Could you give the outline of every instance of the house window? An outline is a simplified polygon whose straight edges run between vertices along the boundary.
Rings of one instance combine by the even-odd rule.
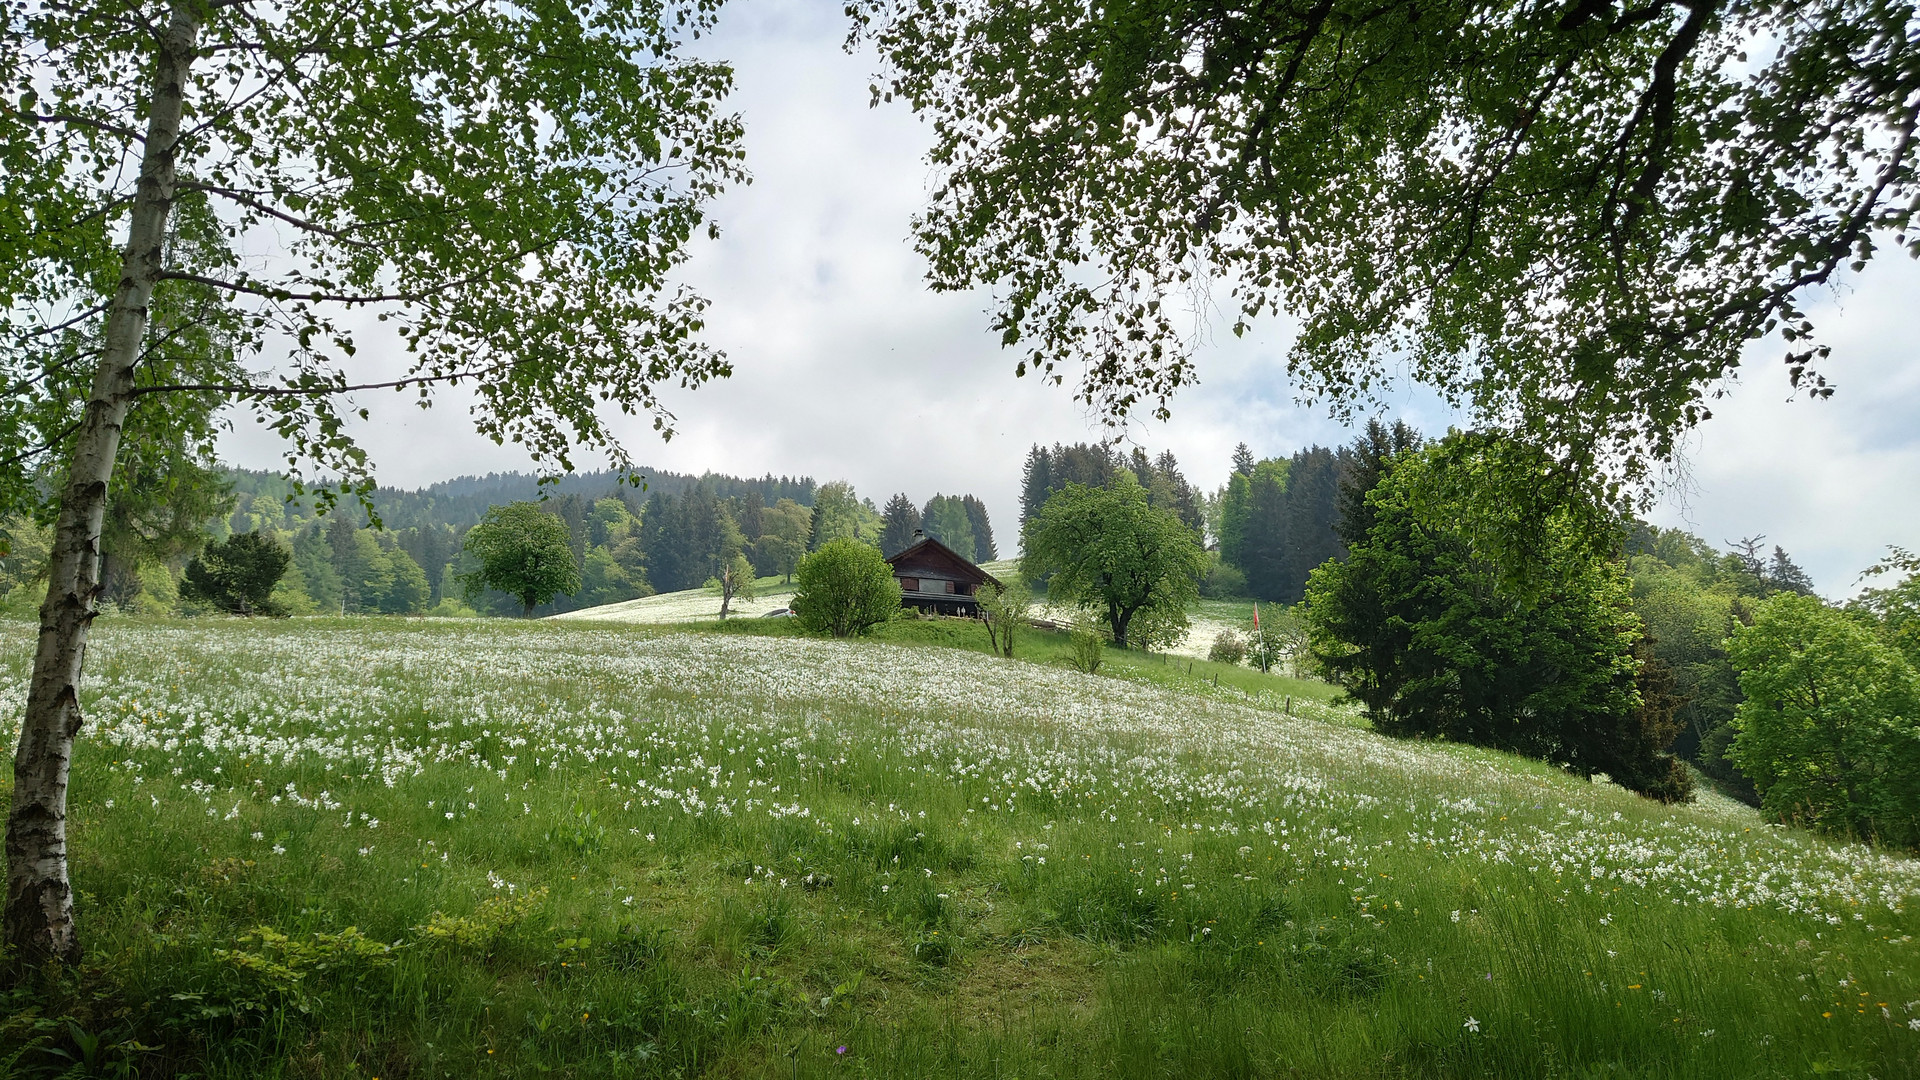
[[[920,589],[920,584],[918,578],[906,577],[901,577],[901,587],[903,591],[910,592],[918,592]]]

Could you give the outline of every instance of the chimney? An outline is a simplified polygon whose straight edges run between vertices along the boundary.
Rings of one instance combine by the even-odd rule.
[[[914,542],[919,542],[925,539],[925,534],[923,529],[916,528],[912,535]]]

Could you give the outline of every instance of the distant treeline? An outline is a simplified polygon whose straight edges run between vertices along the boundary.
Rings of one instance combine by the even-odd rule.
[[[754,547],[774,506],[789,519],[807,520],[817,491],[813,478],[766,475],[758,478],[649,472],[644,487],[625,484],[611,471],[570,475],[544,486],[531,474],[513,473],[457,478],[414,491],[379,488],[372,494],[373,511],[384,527],[372,529],[365,508],[346,500],[322,519],[311,496],[296,495],[287,479],[271,473],[237,469],[227,475],[233,508],[207,530],[213,539],[259,529],[280,535],[293,549],[294,563],[279,597],[292,612],[411,613],[432,610],[458,612],[467,599],[460,576],[470,570],[460,548],[466,533],[494,505],[534,500],[567,523],[582,578],[581,591],[548,604],[536,613],[548,614],[701,585],[720,549],[748,527],[740,547],[760,565],[779,566],[784,553],[775,539]],[[518,614],[517,601],[489,593],[476,599],[481,613]],[[642,526],[654,509],[652,528]]]
[[[582,582],[580,590],[535,610],[547,614],[702,586],[738,552],[763,576],[791,576],[800,558],[835,537],[850,536],[892,552],[904,548],[921,529],[971,559],[990,561],[997,550],[984,502],[971,495],[936,495],[922,505],[896,494],[884,512],[843,482],[816,483],[812,477],[649,474],[644,487],[622,484],[613,472],[572,475],[543,487],[533,475],[513,473],[460,478],[413,491],[379,488],[370,500],[382,527],[373,529],[367,509],[350,499],[321,515],[317,499],[272,472],[212,471],[173,504],[179,512],[164,538],[143,520],[109,530],[103,600],[113,608],[156,615],[191,610],[179,597],[180,574],[205,541],[256,531],[275,537],[291,551],[291,562],[274,595],[276,608],[294,614],[522,613],[518,600],[490,593],[469,597],[462,577],[474,569],[462,547],[466,534],[492,506],[531,500],[567,524]],[[8,523],[9,548],[0,559],[0,606],[27,611],[34,598],[30,580],[44,561],[43,529],[23,521]]]
[[[1212,494],[1200,492],[1187,480],[1171,451],[1153,455],[1138,447],[1125,454],[1109,446],[1091,444],[1032,446],[1025,464],[1022,485],[1022,528],[1054,494],[1071,482],[1098,488],[1120,477],[1144,487],[1150,505],[1170,511],[1202,537],[1213,551],[1212,569],[1202,587],[1203,595],[1242,596],[1287,603],[1301,600],[1308,572],[1325,560],[1345,555],[1335,529],[1339,516],[1339,491],[1356,461],[1352,449],[1313,446],[1286,458],[1256,460],[1244,443],[1235,451],[1229,482]]]
[[[1149,505],[1171,511],[1198,534],[1204,534],[1206,527],[1204,497],[1186,480],[1174,455],[1169,450],[1154,457],[1138,446],[1126,455],[1107,445],[1083,444],[1056,444],[1050,448],[1035,444],[1030,450],[1023,469],[1020,524],[1023,529],[1053,495],[1072,483],[1090,487],[1105,486],[1123,474],[1146,490]]]
[[[373,492],[373,507],[387,529],[396,530],[445,525],[462,531],[478,523],[490,507],[518,501],[573,495],[592,500],[612,494],[622,498],[637,510],[652,495],[678,495],[701,485],[719,498],[737,498],[756,492],[763,505],[772,505],[784,498],[810,508],[816,486],[814,478],[766,475],[755,479],[712,473],[697,475],[646,471],[644,488],[622,484],[616,472],[602,471],[567,475],[543,487],[535,475],[515,472],[462,477],[410,491],[381,487]],[[314,518],[312,497],[293,497],[291,483],[275,473],[250,470],[230,470],[226,475],[233,493],[242,499],[236,513],[245,513],[252,496],[264,495],[286,506],[289,522]],[[366,524],[366,513],[349,500],[336,511]],[[236,518],[231,531],[247,531],[245,522]]]

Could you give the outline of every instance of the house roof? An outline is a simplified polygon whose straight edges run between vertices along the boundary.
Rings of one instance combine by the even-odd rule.
[[[954,580],[965,581],[977,585],[990,582],[1000,587],[1002,583],[969,560],[958,554],[933,537],[927,537],[885,560],[892,566],[896,576],[911,576],[917,571],[944,572],[953,576]]]

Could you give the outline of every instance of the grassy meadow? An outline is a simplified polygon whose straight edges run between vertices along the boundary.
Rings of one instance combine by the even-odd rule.
[[[1913,942],[1920,864],[1776,827],[1715,796],[1673,809],[1498,753],[1376,738],[1323,688],[1159,657],[1117,656],[1098,677],[1046,662],[1057,640],[1025,638],[1037,662],[992,659],[961,623],[895,623],[881,641],[814,641],[773,620],[697,630],[595,623],[370,619],[100,623],[90,648],[86,728],[73,773],[73,866],[88,962],[79,973],[0,996],[0,1076],[400,1077],[1683,1077],[1920,1076],[1920,966]],[[0,715],[18,723],[32,627],[0,623]]]

